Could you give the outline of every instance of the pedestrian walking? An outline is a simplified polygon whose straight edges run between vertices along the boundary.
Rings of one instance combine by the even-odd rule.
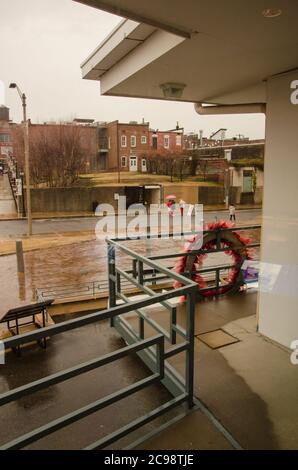
[[[172,216],[174,215],[175,205],[175,201],[171,199],[166,203],[166,204],[168,208],[169,215]]]
[[[229,216],[231,222],[233,220],[236,221],[236,210],[235,206],[231,204],[229,207]]]

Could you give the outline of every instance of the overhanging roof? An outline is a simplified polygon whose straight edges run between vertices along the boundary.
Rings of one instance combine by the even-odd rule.
[[[268,77],[290,70],[298,68],[298,37],[297,32],[298,2],[291,0],[270,0],[270,6],[266,0],[151,0],[78,0],[81,2],[108,11],[125,16],[130,19],[121,23],[84,63],[82,69],[84,78],[101,80],[101,94],[164,99],[160,85],[169,82],[186,84],[180,101],[229,104],[266,102],[265,81]],[[282,9],[282,14],[275,18],[265,18],[261,13],[269,7]]]

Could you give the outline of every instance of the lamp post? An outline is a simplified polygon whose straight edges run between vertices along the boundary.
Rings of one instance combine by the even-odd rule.
[[[22,200],[22,216],[25,217],[26,217],[25,203],[24,194],[24,173],[22,170],[19,174],[21,180],[21,184]]]
[[[32,222],[31,207],[30,184],[30,177],[29,154],[29,123],[27,119],[26,106],[26,94],[22,93],[20,89],[16,83],[11,83],[9,88],[13,88],[17,89],[17,90],[22,102],[23,114],[24,139],[25,166],[26,190],[27,215],[28,227],[28,235],[32,235]]]

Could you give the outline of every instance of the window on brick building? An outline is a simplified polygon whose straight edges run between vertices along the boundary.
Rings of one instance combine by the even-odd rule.
[[[131,139],[131,147],[136,147],[136,136],[134,135],[132,135],[130,141]]]
[[[141,144],[146,144],[147,142],[147,138],[144,134],[141,138]]]
[[[164,148],[167,148],[168,150],[169,146],[169,136],[164,136]]]
[[[8,134],[1,133],[0,136],[0,142],[10,142],[10,135]]]
[[[121,167],[126,167],[127,165],[127,157],[125,156],[121,156]]]
[[[111,139],[112,138],[108,137],[108,149],[111,149]]]
[[[127,145],[127,139],[126,135],[122,135],[121,138],[121,147],[126,147]]]
[[[158,139],[157,140],[157,135],[153,135],[152,138],[152,145],[153,149],[157,149]]]
[[[177,146],[181,146],[181,135],[177,134],[179,135],[176,135],[176,144]]]

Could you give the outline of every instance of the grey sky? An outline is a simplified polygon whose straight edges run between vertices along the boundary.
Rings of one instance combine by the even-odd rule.
[[[14,80],[27,95],[29,116],[33,122],[55,120],[69,120],[75,117],[92,118],[96,120],[109,121],[117,119],[121,121],[140,120],[144,117],[154,128],[167,129],[174,127],[177,120],[188,131],[197,131],[204,128],[204,135],[208,135],[222,126],[228,129],[228,135],[243,134],[257,138],[264,137],[264,117],[260,115],[226,116],[202,117],[196,114],[192,104],[136,99],[100,96],[98,82],[82,80],[80,65],[120,20],[120,18],[68,0],[0,0],[0,78],[4,83],[6,90],[5,104],[11,109],[11,118],[18,122],[21,118],[21,110],[20,101],[15,90],[8,90],[9,83]]]

